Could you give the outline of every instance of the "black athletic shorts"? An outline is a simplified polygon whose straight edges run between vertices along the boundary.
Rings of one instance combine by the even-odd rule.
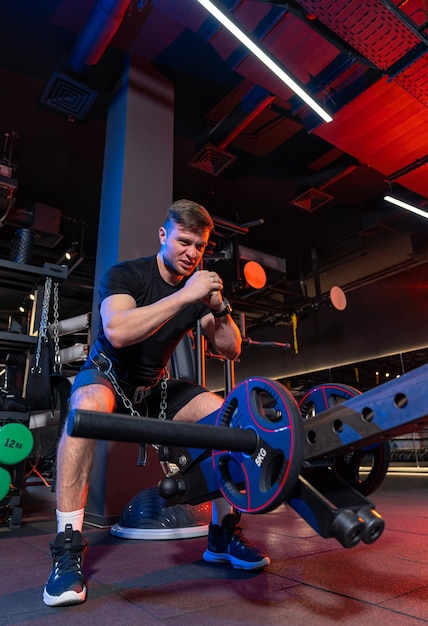
[[[169,379],[167,382],[167,400],[166,419],[172,420],[182,407],[186,405],[191,400],[198,395],[207,391],[207,389],[189,381],[180,379]],[[115,392],[112,384],[106,374],[95,368],[83,369],[77,374],[71,390],[71,395],[76,389],[93,384],[101,384],[106,386],[111,389],[116,396],[116,404],[115,411],[123,413],[129,414],[129,410],[124,406],[122,401]],[[143,416],[157,418],[159,417],[161,397],[161,391],[160,384],[157,384],[148,395],[139,404],[133,403],[134,408]],[[127,396],[132,400],[133,392],[128,394],[129,390],[125,385],[121,386]]]

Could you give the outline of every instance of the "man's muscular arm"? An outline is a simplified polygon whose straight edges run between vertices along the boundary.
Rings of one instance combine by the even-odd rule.
[[[104,332],[107,338],[115,348],[120,348],[134,344],[144,340],[155,332],[184,308],[190,304],[203,301],[208,298],[213,291],[218,290],[221,286],[219,282],[213,282],[212,277],[208,271],[203,270],[195,273],[190,277],[182,289],[149,305],[138,307],[134,298],[126,294],[117,294],[106,297],[101,304],[100,311]]]

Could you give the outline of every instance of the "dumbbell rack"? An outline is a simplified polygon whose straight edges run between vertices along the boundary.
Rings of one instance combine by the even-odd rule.
[[[0,259],[0,281],[3,287],[13,289],[27,293],[34,285],[34,281],[41,281],[48,276],[58,281],[64,281],[67,277],[67,267],[47,262],[42,267]],[[20,527],[22,518],[21,497],[21,491],[23,486],[25,473],[25,459],[14,465],[7,465],[3,467],[12,475],[12,486],[8,494],[0,500],[0,523],[6,521],[10,529]],[[35,346],[37,341],[36,334],[26,334],[0,330],[0,344],[2,348],[9,350],[26,350]],[[13,422],[22,424],[28,428],[30,419],[30,412],[0,411],[0,428],[6,424]],[[39,283],[37,288],[38,294],[32,317],[32,328],[38,328],[43,297],[43,284]]]
[[[5,468],[11,474],[12,480],[12,486],[9,492],[4,498],[0,500],[0,520],[3,524],[5,521],[10,529],[21,527],[22,516],[21,497],[21,490],[23,486],[25,473],[25,460],[14,465],[6,465]],[[22,424],[27,427],[29,426],[30,412],[0,411],[0,428],[6,424],[12,422]]]

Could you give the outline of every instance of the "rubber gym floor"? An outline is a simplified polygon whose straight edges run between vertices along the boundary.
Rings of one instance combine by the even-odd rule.
[[[12,529],[6,524],[0,526],[0,625],[125,624],[186,626],[190,623],[220,626],[246,624],[251,625],[398,624],[402,626],[428,622],[428,470],[419,468],[403,473],[392,467],[382,486],[370,498],[385,521],[385,531],[375,543],[368,545],[361,542],[351,549],[344,548],[334,539],[321,537],[286,504],[264,515],[243,516],[242,525],[248,538],[269,553],[272,562],[264,571],[252,573],[235,570],[226,564],[209,564],[201,560],[207,537],[161,541],[122,539],[113,536],[108,528],[84,527],[84,534],[91,544],[84,565],[88,594],[84,605],[49,609],[42,602],[42,591],[51,567],[49,543],[55,537],[54,496],[47,486],[26,484],[22,492],[23,519],[20,527]]]

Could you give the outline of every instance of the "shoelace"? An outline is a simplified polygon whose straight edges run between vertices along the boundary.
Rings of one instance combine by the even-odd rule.
[[[73,572],[80,572],[84,554],[86,550],[87,544],[75,546],[71,549],[65,550],[61,547],[60,549],[52,547],[52,552],[56,570],[62,574]]]
[[[231,540],[243,547],[253,547],[253,545],[242,533],[242,527],[235,527]]]

